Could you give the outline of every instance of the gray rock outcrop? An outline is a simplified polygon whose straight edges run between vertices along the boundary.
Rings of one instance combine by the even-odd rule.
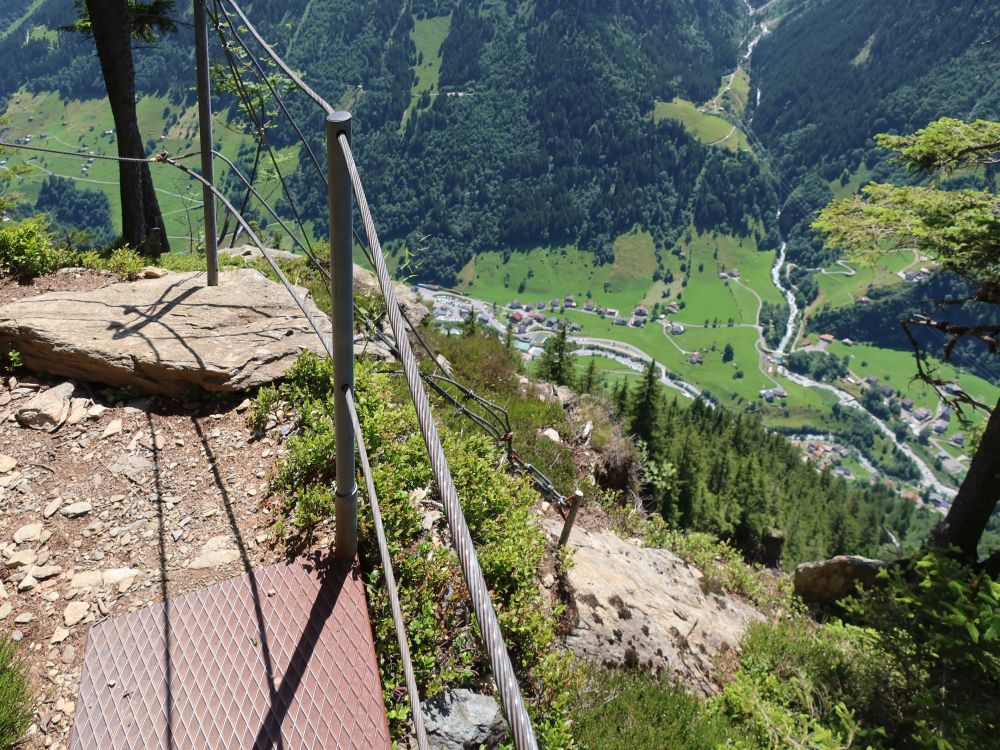
[[[889,566],[887,562],[856,556],[838,556],[829,560],[804,563],[797,567],[794,574],[794,592],[809,604],[829,605],[853,593],[859,583],[866,586],[874,584],[879,571]]]
[[[180,395],[195,386],[211,391],[234,391],[268,383],[284,374],[302,350],[323,351],[314,332],[285,289],[252,269],[221,272],[218,287],[206,287],[203,273],[168,274],[161,278],[114,284],[89,292],[56,292],[13,302],[0,308],[0,343],[13,344],[22,354],[29,369],[120,386],[135,386],[151,393]],[[316,307],[303,287],[296,290],[324,333],[330,330],[329,321]]]
[[[260,249],[254,245],[241,245],[230,248],[219,248],[220,253],[235,257],[241,258],[245,261],[251,261],[261,259],[264,257]],[[268,248],[268,253],[273,259],[288,262],[304,261],[307,260],[306,256],[297,254],[287,251]]]
[[[718,691],[714,662],[722,655],[739,651],[739,643],[750,623],[765,619],[757,609],[735,598],[703,591],[702,573],[669,551],[638,547],[608,532],[593,532],[577,527],[569,540],[575,550],[574,563],[566,577],[578,611],[578,621],[567,637],[567,646],[580,657],[611,667],[643,668],[666,676],[690,690],[708,696]],[[550,534],[558,534],[562,525],[550,521],[545,525]]]
[[[499,705],[493,697],[476,693],[465,688],[444,693],[421,703],[430,745],[435,750],[477,750],[481,747],[496,748],[506,735],[506,724]],[[411,749],[416,747],[415,738],[411,737],[409,742]]]

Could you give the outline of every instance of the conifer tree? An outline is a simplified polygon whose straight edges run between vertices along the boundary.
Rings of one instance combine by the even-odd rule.
[[[644,372],[643,380],[631,408],[630,417],[630,429],[634,435],[648,444],[652,441],[658,417],[660,394],[660,388],[657,365],[654,360],[650,360]]]
[[[592,393],[596,382],[596,358],[590,356],[588,366],[580,385],[580,391],[583,393]]]
[[[544,346],[544,352],[540,360],[538,372],[541,378],[557,385],[571,385],[572,377],[571,346],[568,340],[567,330],[566,326],[561,326],[554,336],[549,337]]]

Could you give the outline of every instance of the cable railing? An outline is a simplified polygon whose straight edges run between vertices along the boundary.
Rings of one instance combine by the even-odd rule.
[[[332,335],[328,339],[320,317],[301,298],[272,254],[242,214],[214,184],[211,169],[206,177],[179,162],[198,153],[172,158],[166,152],[147,158],[95,155],[91,158],[170,165],[203,185],[206,205],[217,199],[267,263],[309,323],[334,366],[334,398],[336,482],[336,557],[353,561],[357,553],[357,495],[355,452],[357,448],[375,529],[412,714],[415,739],[420,750],[427,750],[429,745],[400,602],[376,490],[354,398],[354,319],[357,308],[353,299],[353,249],[356,238],[372,264],[389,321],[391,340],[369,320],[365,321],[399,361],[417,417],[456,551],[516,750],[537,750],[538,744],[513,667],[430,406],[428,387],[505,447],[512,466],[531,477],[536,489],[567,505],[545,475],[519,458],[512,448],[512,431],[506,411],[453,379],[401,309],[350,143],[351,114],[337,111],[305,83],[264,40],[235,0],[215,0],[217,30],[222,31],[218,15],[224,15],[233,34],[239,37],[225,9],[228,4],[278,68],[327,114],[327,171],[318,170],[327,187],[330,218],[330,268],[323,268],[306,239],[298,238],[231,159],[215,151],[202,152],[203,166],[216,158],[223,160],[250,194],[260,202],[329,283],[332,300]],[[441,374],[421,371],[408,336],[412,332]],[[79,157],[80,153],[0,142],[4,145],[39,152]],[[367,242],[363,242],[353,223],[353,204],[356,199]],[[268,87],[285,115],[292,119],[273,85]],[[295,130],[310,152],[314,165],[320,166],[297,124]],[[251,106],[241,83],[237,88],[252,118]],[[266,79],[266,73],[257,62],[257,75]],[[231,67],[236,67],[231,55],[226,55]],[[250,54],[241,38],[238,43]]]
[[[330,225],[331,282],[335,395],[337,483],[336,518],[337,556],[354,558],[357,544],[356,512],[357,490],[354,480],[354,446],[358,449],[374,517],[377,512],[378,502],[353,397],[353,255],[354,235],[352,198],[356,201],[393,338],[451,532],[452,543],[457,554],[514,742],[518,750],[535,750],[538,745],[464,514],[433,415],[427,391],[410,340],[362,181],[351,146],[351,116],[337,111],[310,88],[267,43],[235,0],[221,0],[222,8],[231,7],[250,34],[275,64],[304,94],[314,101],[326,114],[327,178]],[[422,717],[412,667],[407,665],[404,627],[397,599],[393,604],[393,616],[407,673],[407,682],[416,726]],[[388,582],[391,578],[391,563],[382,533],[379,542]],[[426,736],[422,740],[418,729],[418,743],[426,743]]]

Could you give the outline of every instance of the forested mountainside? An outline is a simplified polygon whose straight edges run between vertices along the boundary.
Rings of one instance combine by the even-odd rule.
[[[531,3],[431,2],[408,4],[398,0],[253,3],[252,15],[268,36],[319,92],[355,112],[359,148],[384,237],[421,247],[419,277],[452,283],[461,267],[478,252],[571,243],[610,261],[614,239],[638,224],[649,229],[661,251],[691,226],[744,236],[759,234],[761,247],[777,244],[772,224],[778,201],[767,173],[754,158],[701,145],[676,121],[653,122],[654,101],[683,96],[701,102],[716,92],[720,78],[735,66],[741,42],[750,26],[740,0],[661,0],[640,4],[540,0]],[[0,94],[8,94],[25,84],[37,91],[58,90],[64,98],[99,97],[101,82],[97,65],[85,41],[62,36],[28,41],[12,36],[0,43],[0,53],[17,61],[0,75]],[[190,100],[190,54],[184,33],[137,52],[137,86],[145,93],[170,93],[172,101]],[[322,221],[326,209],[307,158],[301,158],[291,186],[304,218]],[[31,24],[52,29],[73,17],[72,0],[50,0],[33,13]],[[288,106],[321,147],[323,122],[303,99],[291,94]],[[268,137],[277,145],[288,145],[292,132],[276,122]],[[177,77],[163,77],[162,70],[178,71]]]
[[[818,165],[828,180],[838,179],[845,168],[851,172],[871,158],[874,147],[872,136],[879,132],[911,132],[944,115],[969,119],[991,116],[1000,109],[1000,80],[990,73],[996,61],[996,49],[984,44],[994,33],[997,22],[997,3],[960,0],[912,0],[904,4],[858,0],[816,0],[795,6],[761,42],[754,53],[753,84],[760,92],[759,104],[750,99],[755,134],[778,158],[783,175],[791,179]]]
[[[995,34],[1000,4],[991,1],[917,0],[904,4],[858,0],[813,0],[788,5],[754,51],[751,92],[747,115],[755,135],[767,150],[770,163],[782,180],[784,203],[782,230],[789,243],[789,258],[808,266],[824,266],[835,258],[807,228],[813,214],[834,196],[829,186],[839,180],[845,185],[859,172],[863,178],[885,179],[894,171],[873,140],[876,133],[911,133],[943,115],[967,119],[1000,117],[1000,80],[995,74],[997,47],[984,43]]]

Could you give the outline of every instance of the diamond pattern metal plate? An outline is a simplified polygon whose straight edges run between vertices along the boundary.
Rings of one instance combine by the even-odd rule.
[[[290,750],[391,747],[363,584],[349,566],[300,559],[277,565],[95,625],[89,633],[70,750],[264,750],[270,748]]]

